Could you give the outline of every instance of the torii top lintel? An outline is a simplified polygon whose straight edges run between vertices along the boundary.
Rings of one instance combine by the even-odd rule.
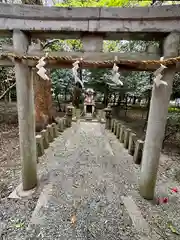
[[[71,39],[81,38],[83,34],[98,34],[102,35],[104,39],[116,40],[127,39],[158,40],[161,39],[169,33],[173,31],[180,31],[180,5],[174,5],[155,7],[116,8],[71,8],[49,7],[33,5],[6,4],[0,3],[0,36],[11,34],[13,29],[18,29],[29,32],[33,38],[48,38]]]

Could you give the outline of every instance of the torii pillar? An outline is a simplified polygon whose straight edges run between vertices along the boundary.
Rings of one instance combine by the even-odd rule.
[[[140,179],[140,192],[141,196],[151,201],[154,197],[155,188],[161,150],[165,131],[165,127],[167,119],[168,109],[170,98],[172,90],[173,79],[175,74],[175,68],[168,69],[168,67],[164,72],[162,80],[167,82],[168,86],[160,85],[159,87],[153,86],[152,93],[150,108],[145,141],[142,160]],[[178,54],[179,45],[180,41],[180,33],[170,33],[166,38],[163,45],[164,51],[164,58],[176,57]]]

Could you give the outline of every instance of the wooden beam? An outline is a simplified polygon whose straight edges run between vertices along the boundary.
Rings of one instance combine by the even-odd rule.
[[[20,29],[24,31],[28,31],[32,37],[43,38],[55,38],[64,39],[79,38],[85,34],[101,34],[106,39],[114,40],[115,39],[145,39],[149,38],[149,40],[159,39],[173,31],[180,31],[180,9],[178,5],[172,6],[174,5],[154,7],[117,8],[70,8],[48,7],[33,5],[1,4],[0,5],[0,35],[12,34],[12,29]]]

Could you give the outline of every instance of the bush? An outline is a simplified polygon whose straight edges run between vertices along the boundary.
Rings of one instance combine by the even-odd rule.
[[[169,113],[178,113],[179,112],[180,114],[180,108],[174,107],[169,107],[168,110]]]

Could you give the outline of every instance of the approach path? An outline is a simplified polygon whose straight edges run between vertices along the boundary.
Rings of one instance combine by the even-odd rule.
[[[114,135],[104,129],[104,125],[96,122],[78,122],[68,129],[53,142],[51,146],[51,150],[46,154],[47,160],[48,181],[40,195],[39,199],[33,213],[26,231],[25,236],[17,236],[18,239],[31,239],[94,240],[137,240],[148,240],[149,230],[144,218],[140,216],[130,199],[125,199],[137,190],[137,181],[135,172],[133,169],[132,157],[128,155]],[[154,238],[155,240],[160,238]]]

